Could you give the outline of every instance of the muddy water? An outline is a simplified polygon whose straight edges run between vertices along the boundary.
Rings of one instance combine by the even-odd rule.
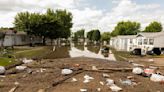
[[[52,59],[57,58],[61,58],[76,57],[86,57],[95,58],[106,59],[115,61],[115,59],[114,55],[113,55],[109,53],[102,54],[101,51],[101,46],[87,46],[79,45],[81,46],[77,45],[73,45],[75,46],[66,46],[56,47],[54,52],[51,53],[46,56],[46,58]]]

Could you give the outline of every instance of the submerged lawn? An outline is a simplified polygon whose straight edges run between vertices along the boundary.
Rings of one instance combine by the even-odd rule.
[[[10,58],[2,57],[0,57],[0,66],[6,66],[14,63],[14,59]]]

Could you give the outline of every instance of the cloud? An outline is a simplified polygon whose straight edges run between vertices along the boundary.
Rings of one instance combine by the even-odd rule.
[[[75,31],[82,28],[86,29],[88,31],[92,29],[99,29],[102,31],[112,31],[119,21],[121,21],[126,20],[124,21],[130,20],[140,22],[142,26],[142,30],[146,26],[151,22],[153,21],[157,21],[161,22],[164,27],[164,12],[161,7],[161,4],[157,3],[151,3],[151,2],[144,4],[139,3],[135,2],[138,0],[112,0],[110,5],[110,3],[109,2],[109,7],[112,3],[113,5],[111,9],[105,9],[94,8],[90,3],[86,3],[89,1],[87,0],[0,0],[0,26],[8,27],[9,26],[13,26],[13,24],[14,16],[19,12],[23,11],[38,12],[43,13],[45,12],[47,8],[58,9],[58,8],[62,9],[66,9],[71,12],[72,12],[73,16],[73,22],[74,24],[72,30]],[[103,2],[103,0],[102,0],[102,4]]]

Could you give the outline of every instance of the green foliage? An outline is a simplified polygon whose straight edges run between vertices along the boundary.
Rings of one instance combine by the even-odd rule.
[[[87,38],[92,41],[99,41],[101,37],[100,31],[97,29],[96,30],[92,30],[87,33]]]
[[[77,38],[81,38],[84,39],[85,37],[85,30],[83,29],[82,29],[78,30],[78,31],[74,33],[74,40],[77,41],[79,39]]]
[[[101,37],[100,31],[97,29],[98,30],[93,30],[92,39],[94,41],[99,41]]]
[[[41,37],[53,39],[60,38],[67,38],[69,37],[71,33],[71,29],[73,24],[72,23],[72,15],[71,13],[66,11],[67,10],[57,10],[55,11],[51,9],[47,9],[47,12],[44,14],[35,13],[23,12],[17,14],[15,18],[14,24],[17,31],[24,31],[28,33],[30,35],[40,36]]]
[[[127,22],[121,21],[123,22],[119,22],[111,34],[112,36],[123,35],[136,35],[140,30],[140,23],[128,21]]]
[[[94,31],[92,30],[87,33],[87,38],[92,41],[92,36]]]
[[[104,41],[109,41],[111,36],[110,32],[104,32],[101,36],[101,40]]]
[[[163,28],[162,27],[161,23],[154,21],[155,22],[151,22],[145,29],[144,32],[161,32]]]

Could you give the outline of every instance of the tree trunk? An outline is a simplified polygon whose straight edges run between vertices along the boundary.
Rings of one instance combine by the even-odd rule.
[[[45,47],[46,43],[46,39],[44,35],[43,40],[43,44]]]

